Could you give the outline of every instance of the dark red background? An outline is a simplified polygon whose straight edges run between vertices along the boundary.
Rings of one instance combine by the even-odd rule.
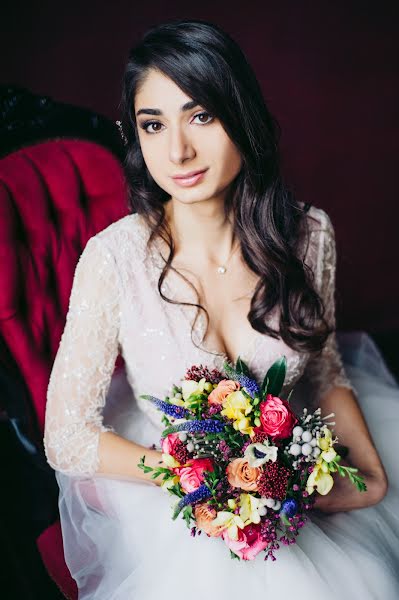
[[[22,84],[35,92],[52,96],[56,100],[89,107],[112,118],[117,119],[122,72],[129,47],[150,25],[175,18],[201,18],[219,24],[239,42],[258,76],[267,102],[283,128],[281,144],[286,178],[301,199],[323,208],[330,214],[335,226],[339,258],[338,262],[339,314],[341,326],[377,332],[399,330],[399,295],[398,272],[399,251],[397,158],[398,152],[398,2],[265,1],[239,3],[170,1],[166,3],[156,0],[145,2],[99,0],[95,2],[15,2],[2,12],[0,39],[0,70],[2,82]]]

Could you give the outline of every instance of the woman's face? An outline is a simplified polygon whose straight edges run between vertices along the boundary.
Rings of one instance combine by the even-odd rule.
[[[149,172],[158,185],[173,198],[184,203],[194,203],[214,199],[223,202],[229,185],[240,171],[242,162],[240,153],[223,128],[220,121],[208,113],[187,95],[169,78],[159,71],[151,69],[138,91],[136,95],[134,108],[136,117],[139,140],[143,156]],[[174,177],[205,170],[204,174],[199,178],[179,183]]]

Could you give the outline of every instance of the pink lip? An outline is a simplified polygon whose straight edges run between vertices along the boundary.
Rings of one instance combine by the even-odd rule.
[[[201,180],[205,173],[207,169],[204,169],[206,170],[192,172],[183,177],[179,176],[173,177],[173,180],[179,185],[185,187],[189,187],[193,185],[194,185]]]

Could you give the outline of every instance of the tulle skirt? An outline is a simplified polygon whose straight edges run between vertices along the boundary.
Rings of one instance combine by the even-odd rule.
[[[312,597],[325,600],[398,600],[399,591],[399,388],[370,337],[363,333],[338,333],[338,339],[347,373],[357,392],[360,405],[389,478],[389,490],[385,498],[377,505],[344,513],[312,515],[294,545],[281,547],[276,553],[277,561],[263,561],[263,552],[253,561],[233,561],[223,541],[202,535],[192,538],[183,520],[171,521],[172,498],[158,487],[150,483],[125,481],[103,477],[87,478],[71,477],[56,473],[60,489],[59,504],[66,562],[79,588],[79,600],[183,600],[265,598],[308,600]],[[116,378],[112,383],[104,419],[122,435],[144,445],[159,441],[159,431],[133,403],[125,382]]]

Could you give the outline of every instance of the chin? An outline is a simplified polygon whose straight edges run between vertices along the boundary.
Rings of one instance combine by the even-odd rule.
[[[188,190],[182,192],[178,191],[179,192],[170,196],[175,199],[175,200],[184,204],[194,204],[200,202],[205,202],[211,199],[212,195],[203,193],[196,190],[192,190],[186,189]]]

